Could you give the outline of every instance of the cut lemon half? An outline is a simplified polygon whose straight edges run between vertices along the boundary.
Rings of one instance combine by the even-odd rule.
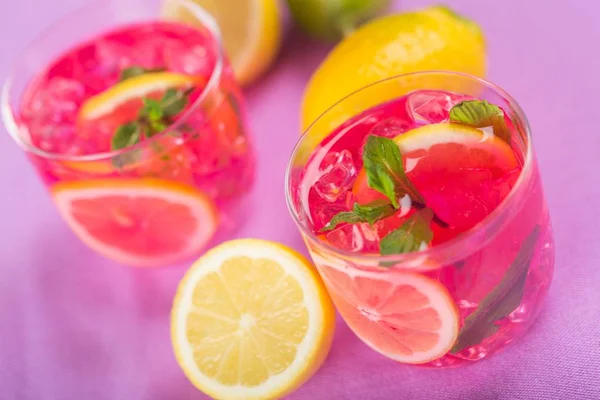
[[[200,83],[200,79],[196,77],[167,72],[156,72],[154,73],[147,73],[133,77],[121,82],[90,98],[84,102],[80,109],[79,114],[79,119],[89,120],[96,119],[115,112],[121,107],[134,100],[138,100],[144,97],[157,97],[152,95],[161,95],[167,90],[173,88],[186,88],[191,87]],[[141,102],[135,111],[139,110]]]
[[[60,214],[78,237],[92,249],[111,259],[124,264],[135,266],[158,266],[173,263],[193,256],[200,252],[214,235],[218,225],[218,211],[210,198],[187,184],[149,178],[142,179],[107,179],[57,183],[52,189],[52,195]]]
[[[382,272],[354,271],[329,264],[321,268],[322,274],[337,308],[351,329],[370,347],[389,358],[403,363],[416,364],[426,363],[445,355],[451,348],[457,339],[460,319],[457,307],[447,289],[440,283],[418,273],[399,271]]]
[[[281,35],[280,7],[277,0],[192,0],[214,16],[218,23],[222,33],[225,50],[230,60],[237,79],[243,85],[247,85],[264,73],[274,60],[280,47]],[[194,25],[199,23],[198,19],[181,0],[165,0],[163,8],[163,17]]]
[[[291,392],[312,376],[324,361],[329,350],[334,329],[334,308],[323,284],[315,269],[303,256],[280,244],[264,240],[242,239],[224,243],[209,251],[193,264],[179,285],[173,304],[171,319],[171,338],[177,361],[187,377],[198,389],[217,399],[275,399]]]

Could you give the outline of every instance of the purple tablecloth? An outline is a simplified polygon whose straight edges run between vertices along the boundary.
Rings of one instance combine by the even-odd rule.
[[[510,92],[523,107],[530,120],[556,234],[556,274],[546,305],[530,333],[501,354],[464,368],[438,371],[398,365],[367,349],[339,319],[333,348],[324,367],[289,399],[600,399],[600,245],[596,236],[600,222],[600,134],[596,125],[600,92],[599,19],[600,5],[592,0],[552,1],[528,0],[483,1],[479,0],[457,0],[446,2],[480,22],[489,37],[489,78]],[[170,350],[168,312],[177,283],[185,270],[185,266],[148,271],[130,269],[108,262],[82,245],[59,218],[37,176],[17,146],[3,131],[0,141],[0,392],[1,400],[154,400],[205,399],[186,381]],[[283,193],[284,167],[297,136],[298,114],[302,91],[307,79],[327,49],[307,42],[294,32],[288,36],[281,56],[269,75],[247,92],[252,125],[260,161],[253,216],[237,236],[275,239],[301,250],[305,249],[286,210]],[[3,80],[11,62],[28,41],[51,21],[79,4],[81,0],[0,0],[0,76]],[[423,0],[403,0],[396,8],[409,9],[434,2]]]

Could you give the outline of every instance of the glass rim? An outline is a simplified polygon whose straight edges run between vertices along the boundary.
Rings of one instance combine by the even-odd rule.
[[[106,0],[95,0],[82,6],[77,7],[52,22],[42,30],[28,43],[14,62],[0,91],[0,114],[7,132],[18,145],[25,151],[46,159],[81,162],[105,160],[148,146],[177,129],[180,125],[185,124],[185,120],[204,102],[208,94],[219,84],[224,68],[224,49],[221,32],[214,17],[200,6],[190,0],[176,0],[180,3],[184,3],[190,12],[197,18],[204,28],[208,30],[214,40],[217,53],[214,67],[206,84],[199,96],[183,115],[175,122],[159,133],[132,146],[116,150],[80,155],[68,155],[61,153],[48,152],[22,139],[10,102],[12,85],[17,70],[15,66],[19,65],[27,51],[42,37],[61,23],[66,24],[67,20],[78,14],[94,8],[101,4],[106,3]],[[109,0],[120,4],[123,0]]]
[[[439,70],[429,70],[396,75],[369,84],[348,94],[321,113],[304,131],[295,145],[287,165],[285,175],[285,195],[287,207],[295,223],[305,239],[318,248],[323,249],[337,257],[369,266],[375,265],[379,266],[383,262],[395,265],[390,268],[395,268],[402,263],[414,261],[415,257],[429,257],[434,258],[442,254],[459,254],[460,250],[464,248],[464,243],[475,237],[480,232],[494,223],[511,202],[520,188],[526,184],[533,162],[531,129],[524,111],[514,98],[505,90],[485,79],[468,74],[459,72]],[[292,198],[291,176],[294,168],[294,161],[313,126],[323,117],[343,102],[369,88],[386,82],[403,78],[417,77],[429,75],[444,75],[450,78],[466,78],[479,83],[502,97],[512,108],[523,127],[526,141],[523,166],[518,178],[508,194],[501,203],[480,222],[465,232],[441,244],[419,251],[392,255],[366,254],[340,249],[318,239],[316,235],[299,220],[299,215]],[[485,245],[490,238],[480,245]]]

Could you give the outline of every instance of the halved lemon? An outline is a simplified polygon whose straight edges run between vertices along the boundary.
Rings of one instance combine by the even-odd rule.
[[[199,253],[212,238],[218,226],[218,211],[210,198],[193,187],[186,184],[150,178],[138,179],[115,179],[94,180],[57,183],[52,189],[52,195],[60,214],[78,237],[92,249],[111,259],[124,264],[135,266],[160,266],[183,260]]]
[[[275,399],[291,392],[312,376],[323,362],[329,350],[334,329],[334,308],[323,284],[315,269],[303,256],[278,243],[255,239],[242,239],[224,243],[212,249],[195,262],[180,283],[173,304],[171,319],[171,338],[177,361],[187,377],[198,389],[216,399]]]
[[[224,46],[231,63],[237,79],[241,85],[248,85],[266,71],[276,57],[281,41],[281,10],[277,0],[192,0],[212,14],[218,22],[223,38]],[[192,24],[199,24],[197,17],[193,16],[181,1],[175,0],[165,0],[163,8],[163,14],[166,18]]]

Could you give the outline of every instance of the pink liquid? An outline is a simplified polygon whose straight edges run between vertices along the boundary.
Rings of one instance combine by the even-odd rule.
[[[191,186],[213,201],[218,211],[220,224],[215,241],[238,225],[244,217],[246,196],[253,184],[254,170],[253,153],[246,129],[244,102],[227,60],[219,60],[220,55],[215,39],[207,29],[170,22],[148,22],[117,28],[71,48],[54,61],[31,82],[23,96],[17,120],[24,141],[52,156],[46,157],[30,152],[29,156],[46,184],[51,188],[59,182],[104,179],[129,179],[152,178],[183,183]],[[100,156],[98,161],[80,161],[71,157],[100,154],[110,151],[111,139],[119,125],[135,119],[142,102],[138,97],[125,106],[118,108],[110,115],[82,122],[78,112],[85,101],[117,84],[122,71],[131,67],[157,69],[193,77],[196,82],[185,109],[174,118],[176,122],[185,123],[186,130],[174,130],[148,141],[137,161],[120,168],[115,167],[114,159]],[[221,69],[220,76],[207,87],[215,69]],[[153,96],[160,98],[164,91]]]
[[[491,146],[495,159],[474,145],[455,143],[431,146],[428,152],[418,150],[403,154],[403,165],[407,167],[406,174],[424,198],[426,203],[446,224],[432,222],[433,240],[431,245],[435,247],[470,231],[480,231],[471,239],[466,239],[465,246],[452,262],[419,273],[442,284],[446,289],[459,310],[460,325],[457,348],[426,364],[435,367],[449,366],[480,359],[500,349],[527,330],[539,311],[551,280],[553,268],[553,240],[548,213],[535,160],[527,165],[524,160],[525,144],[507,117],[508,126],[513,131],[510,145]],[[300,217],[319,240],[341,250],[363,254],[379,254],[379,243],[384,236],[401,225],[416,209],[402,209],[393,215],[375,223],[342,224],[327,233],[321,231],[337,213],[351,210],[354,203],[365,204],[375,199],[385,198],[361,183],[362,151],[368,135],[374,135],[394,138],[421,126],[448,122],[449,112],[456,103],[471,98],[446,92],[418,91],[366,111],[346,122],[328,136],[314,152],[302,171],[296,171],[292,179],[296,204]],[[343,267],[335,253],[307,242],[314,259],[340,312],[350,327],[364,340],[377,350],[386,353],[372,344],[383,335],[389,335],[388,341],[393,341],[395,330],[407,328],[381,319],[378,324],[388,326],[387,330],[369,330],[375,314],[365,312],[364,303],[377,304],[367,282],[374,277],[373,271],[380,273],[379,278],[391,282],[402,273],[402,264],[388,269],[357,264]],[[467,332],[466,319],[480,307],[484,308],[502,290],[509,293],[504,307],[512,308],[488,324],[493,326],[486,334],[478,335]],[[517,191],[510,201],[510,210],[497,217],[503,226],[494,235],[478,225],[506,199],[512,189]],[[531,255],[530,261],[520,263],[526,270],[526,279],[521,292],[510,268],[525,254]],[[519,189],[514,186],[521,175],[523,180]],[[469,337],[480,337],[474,344],[469,341]],[[503,307],[499,301],[492,307]]]

